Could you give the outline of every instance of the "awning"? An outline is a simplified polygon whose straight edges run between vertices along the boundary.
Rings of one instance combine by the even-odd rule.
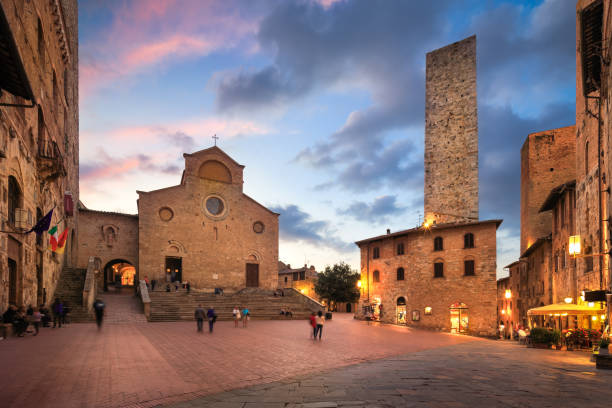
[[[556,304],[548,305],[530,309],[526,313],[531,316],[536,315],[561,315],[565,314],[570,315],[598,315],[602,313],[605,313],[605,309],[601,309],[596,307],[590,307],[586,305],[579,305],[573,304],[560,303]]]
[[[34,97],[18,51],[11,31],[2,7],[0,4],[0,90],[5,90],[14,95],[19,96],[34,102]]]

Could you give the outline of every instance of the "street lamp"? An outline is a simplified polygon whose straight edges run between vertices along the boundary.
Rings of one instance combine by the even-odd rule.
[[[506,299],[510,299],[512,296],[511,290],[510,289],[506,289],[505,292],[505,297]]]
[[[574,257],[579,256],[581,252],[581,248],[580,235],[569,236],[569,255]]]
[[[564,300],[566,304],[568,304],[572,303],[573,299],[574,298],[568,297],[567,296]]]

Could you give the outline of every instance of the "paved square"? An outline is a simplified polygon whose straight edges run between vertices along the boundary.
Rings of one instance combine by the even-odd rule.
[[[232,322],[221,322],[216,325],[214,334],[197,334],[194,323],[181,322],[175,323],[106,325],[100,334],[92,324],[76,324],[60,329],[44,329],[38,337],[13,338],[0,342],[0,386],[3,391],[0,397],[0,407],[146,407],[171,405],[177,407],[268,407],[399,406],[577,406],[584,402],[596,407],[612,398],[612,392],[607,385],[612,377],[609,373],[595,370],[586,353],[529,349],[511,343],[413,330],[401,327],[370,325],[354,320],[348,315],[335,314],[334,319],[326,324],[322,342],[310,340],[306,321],[252,321],[247,329],[235,329]]]
[[[298,375],[400,354],[472,341],[483,341],[465,337],[418,331],[392,326],[375,327],[352,319],[352,315],[336,314],[325,326],[321,343],[309,339],[309,327],[307,321],[250,321],[247,329],[233,327],[233,322],[218,322],[213,335],[197,333],[195,322],[106,325],[99,334],[94,324],[74,324],[62,329],[43,329],[38,337],[13,338],[0,342],[0,388],[3,407],[119,407],[139,403],[144,406],[189,399],[251,385],[272,382]]]

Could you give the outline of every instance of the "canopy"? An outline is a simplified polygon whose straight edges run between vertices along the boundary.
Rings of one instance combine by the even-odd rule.
[[[605,313],[605,309],[601,309],[596,307],[590,307],[586,305],[581,305],[562,303],[548,305],[530,309],[526,313],[531,316],[536,315],[553,315],[557,314],[580,315],[597,315]]]

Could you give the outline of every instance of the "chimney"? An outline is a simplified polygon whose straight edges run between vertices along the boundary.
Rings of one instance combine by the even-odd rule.
[[[391,233],[390,229],[388,229],[386,230],[388,235]]]

